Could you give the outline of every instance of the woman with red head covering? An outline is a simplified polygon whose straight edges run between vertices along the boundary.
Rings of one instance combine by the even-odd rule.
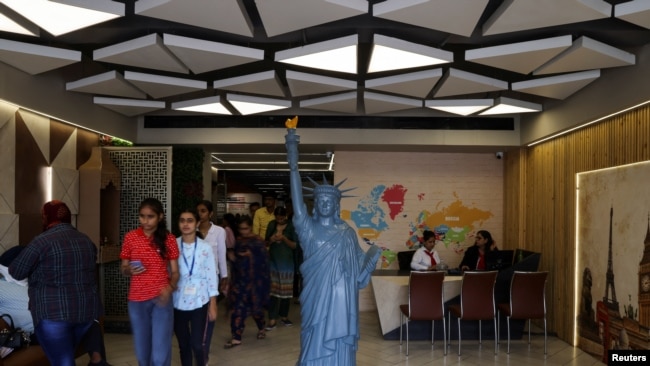
[[[95,319],[99,318],[101,306],[95,272],[97,253],[96,246],[88,236],[76,230],[71,224],[71,213],[65,202],[54,200],[43,205],[42,214],[44,232],[34,238],[10,265],[9,272],[16,279],[28,278],[30,303],[29,308],[33,318],[36,337],[52,365],[75,365],[75,349]]]

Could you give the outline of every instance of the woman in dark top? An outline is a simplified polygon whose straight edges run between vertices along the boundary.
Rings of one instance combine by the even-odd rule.
[[[279,317],[284,326],[290,326],[294,324],[288,319],[291,298],[293,297],[294,269],[294,251],[297,246],[297,237],[292,223],[288,220],[286,207],[276,207],[274,213],[275,219],[269,223],[266,234],[266,241],[269,245],[271,286],[269,312],[269,321],[266,330],[271,330],[275,328]]]
[[[224,348],[229,349],[241,344],[246,319],[250,314],[258,327],[257,339],[265,339],[265,317],[264,311],[267,307],[269,302],[270,288],[269,259],[268,251],[264,240],[252,232],[253,223],[249,217],[244,217],[238,225],[240,236],[236,241],[234,250],[227,252],[232,264],[231,279],[231,286],[228,293],[228,298],[232,307],[231,322],[232,339],[225,344]]]
[[[484,229],[477,232],[475,239],[475,244],[467,249],[459,266],[463,270],[486,270],[485,252],[492,251],[498,250],[490,233]]]

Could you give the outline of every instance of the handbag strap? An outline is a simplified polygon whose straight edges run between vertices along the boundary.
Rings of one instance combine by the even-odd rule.
[[[8,314],[2,314],[1,313],[0,318],[5,318],[9,319],[9,323],[8,324],[10,328],[10,330],[14,330],[14,325],[13,318]]]

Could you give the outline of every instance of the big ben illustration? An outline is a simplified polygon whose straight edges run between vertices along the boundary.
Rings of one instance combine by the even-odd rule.
[[[648,226],[646,236],[644,242],[644,249],[642,258],[639,265],[639,271],[638,275],[639,283],[639,294],[638,298],[639,312],[639,324],[646,327],[650,327],[650,214],[648,220]]]

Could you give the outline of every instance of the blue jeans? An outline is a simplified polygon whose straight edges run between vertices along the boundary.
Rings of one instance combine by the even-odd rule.
[[[171,366],[171,354],[173,327],[173,305],[171,299],[165,304],[161,305],[157,299],[153,299],[139,302],[135,301],[128,301],[128,310],[130,319],[134,342],[135,351],[139,366]]]
[[[63,321],[41,320],[35,328],[35,332],[40,344],[48,359],[53,366],[75,366],[75,351],[82,338],[93,322],[92,320],[80,323]]]

